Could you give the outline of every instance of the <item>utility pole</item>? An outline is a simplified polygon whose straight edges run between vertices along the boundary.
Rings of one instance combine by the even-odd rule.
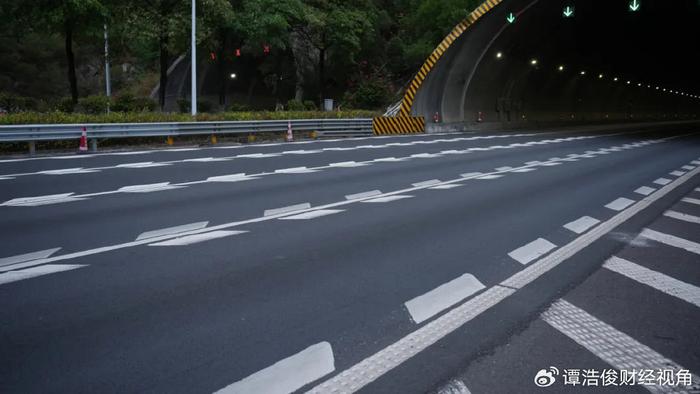
[[[104,27],[104,46],[105,68],[106,97],[111,97],[111,83],[110,70],[109,47],[109,43],[108,28],[105,20]],[[109,104],[107,110],[109,113]]]
[[[191,113],[194,117],[197,113],[197,79],[196,77],[197,73],[196,50],[196,0],[192,0],[191,33]]]

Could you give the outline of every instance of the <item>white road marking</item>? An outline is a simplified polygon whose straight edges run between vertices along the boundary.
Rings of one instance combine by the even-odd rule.
[[[443,150],[445,151],[441,151],[440,154],[445,155],[458,154],[462,154],[465,152],[461,150]]]
[[[700,308],[700,288],[653,270],[647,268],[624,259],[614,256],[607,260],[603,267],[618,273],[638,282],[649,286],[665,293],[683,300]]]
[[[210,157],[205,157],[207,158],[202,158],[184,159],[183,162],[202,162],[206,163],[213,162],[218,162],[229,161],[232,159],[223,157],[218,158]]]
[[[684,221],[691,223],[700,224],[700,217],[683,213],[669,210],[664,213],[664,216]]]
[[[0,267],[4,267],[10,265],[46,258],[50,256],[61,249],[60,247],[55,248],[32,252],[24,254],[1,258],[0,259]]]
[[[16,178],[9,176],[0,176],[0,180],[11,180]]]
[[[407,160],[406,158],[387,157],[383,158],[380,158],[372,160],[372,161],[377,162],[399,162]]]
[[[556,245],[543,238],[538,238],[538,239],[512,251],[508,255],[515,260],[524,265],[525,265],[549,252],[550,251],[556,248]]]
[[[281,217],[279,220],[307,220],[339,213],[346,210],[334,210],[328,209],[326,210],[318,210],[306,212],[297,215]]]
[[[511,172],[516,173],[525,173],[532,172],[538,170],[535,168],[519,168],[521,169],[516,169],[511,171]]]
[[[213,231],[205,233],[184,236],[164,241],[149,244],[149,246],[185,246],[212,240],[245,233],[248,231],[228,231],[220,230],[218,231]]]
[[[63,193],[61,194],[18,198],[7,201],[0,205],[1,206],[39,206],[70,202],[85,200],[84,198],[74,197],[74,193]]]
[[[657,189],[646,186],[644,186],[635,190],[634,192],[642,195],[647,196],[654,192]]]
[[[529,161],[524,163],[526,164],[524,165],[529,166],[534,166],[542,164],[542,162],[540,161]]]
[[[419,154],[414,154],[410,155],[410,157],[415,158],[434,158],[442,156],[439,154],[421,153]]]
[[[686,369],[675,362],[667,358],[622,332],[589,314],[583,310],[563,300],[559,300],[551,306],[549,310],[542,314],[542,319],[554,328],[570,338],[607,363],[617,369],[632,370],[657,369],[661,368],[673,370],[674,376],[679,370]],[[653,392],[692,392],[689,387],[669,387],[667,391],[661,386],[642,386]],[[691,378],[694,383],[694,388],[700,388],[698,377],[693,374]]]
[[[505,176],[501,174],[489,174],[491,175],[486,175],[480,176],[474,179],[485,180],[490,180],[497,179]]]
[[[48,264],[40,266],[28,268],[20,271],[11,271],[0,274],[0,285],[41,276],[59,272],[62,272],[84,267],[87,265],[64,265]]]
[[[671,181],[670,179],[664,178],[660,178],[656,180],[653,183],[664,186],[665,185],[669,184]]]
[[[443,182],[437,179],[431,179],[433,180],[429,180],[415,183],[412,184],[413,187],[422,187],[440,184]]]
[[[345,196],[346,200],[355,200],[367,198],[383,194],[380,190],[373,190],[371,191],[365,192],[347,195]]]
[[[335,371],[335,361],[331,345],[327,342],[322,342],[309,347],[298,353],[282,360],[237,382],[215,392],[215,394],[245,394],[254,393],[277,394],[288,394],[296,391],[302,387]]]
[[[157,237],[165,235],[173,235],[189,231],[196,230],[204,228],[209,224],[208,220],[203,222],[199,222],[165,228],[149,231],[142,233],[138,236],[136,240],[140,240]]]
[[[369,164],[364,163],[360,163],[353,161],[346,161],[348,162],[344,162],[332,163],[328,165],[331,167],[341,167],[350,168],[366,166]]]
[[[447,190],[463,186],[462,184],[448,184],[444,185],[440,185],[428,188],[431,190]]]
[[[295,150],[293,151],[284,151],[281,153],[286,154],[302,154],[300,155],[312,154],[322,152],[319,150]]]
[[[683,249],[696,254],[700,254],[700,244],[695,242],[691,241],[678,237],[672,235],[659,232],[646,228],[640,233],[640,236],[649,239],[671,246]]]
[[[483,175],[483,173],[479,172],[469,172],[471,173],[466,173],[460,174],[460,177],[465,178],[472,178]]]
[[[471,394],[465,383],[460,380],[454,379],[449,382],[444,386],[440,388],[437,392],[437,394]]]
[[[685,170],[689,170],[688,171],[692,170],[696,168],[695,166],[686,165],[681,167],[681,168]]]
[[[265,217],[278,215],[303,210],[307,210],[311,208],[311,204],[307,202],[305,203],[297,204],[295,205],[278,208],[265,210],[263,216]]]
[[[207,182],[237,182],[257,179],[256,177],[246,176],[246,173],[239,173],[237,174],[233,174],[220,176],[216,176],[207,178]]]
[[[163,183],[146,184],[140,185],[136,185],[121,187],[117,192],[130,193],[146,193],[162,191],[182,188],[184,186],[179,186],[171,185],[170,182],[161,182]]]
[[[504,172],[513,170],[513,167],[507,166],[502,166],[504,167],[499,167],[495,169],[495,171],[500,172]]]
[[[415,196],[407,195],[390,195],[392,196],[380,197],[362,201],[364,203],[386,203],[400,200],[405,199],[412,198]]]
[[[413,298],[404,304],[416,325],[421,323],[479,291],[485,288],[483,284],[471,274],[464,274],[420,296]]]
[[[681,176],[685,174],[685,172],[679,171],[675,171],[668,173],[673,176]]]
[[[51,170],[41,171],[37,174],[50,175],[66,175],[70,174],[93,173],[100,171],[95,169],[73,168],[67,169]]]
[[[155,163],[151,161],[152,162],[150,162],[129,163],[116,165],[115,168],[133,168],[131,169],[140,168],[145,168],[158,167],[167,166],[171,164],[161,163]]]
[[[254,159],[266,158],[277,157],[282,156],[282,154],[268,153],[256,153],[254,154],[247,154],[237,155],[236,158],[256,158]]]
[[[617,199],[606,205],[604,206],[607,208],[616,211],[621,211],[625,209],[631,205],[636,201],[622,197]]]
[[[600,222],[600,220],[587,216],[582,217],[563,226],[577,234],[581,234],[583,233]]]
[[[544,162],[540,164],[540,166],[544,166],[548,167],[561,165],[564,163],[558,162]]]
[[[700,160],[694,160],[696,161],[691,161],[691,164],[698,165],[700,165]]]
[[[296,167],[292,168],[282,169],[275,170],[275,173],[288,174],[295,174],[310,173],[317,172],[317,170],[310,169],[304,166],[305,167]]]
[[[700,205],[700,199],[690,198],[686,197],[681,200],[683,202],[689,203],[697,205]]]

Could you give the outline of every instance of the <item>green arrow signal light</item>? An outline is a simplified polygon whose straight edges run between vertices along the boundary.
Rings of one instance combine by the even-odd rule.
[[[575,11],[574,7],[570,6],[568,6],[564,8],[563,12],[563,16],[566,18],[570,18],[574,16]]]
[[[510,24],[514,23],[516,19],[515,15],[511,12],[507,17],[506,19]]]
[[[635,12],[639,10],[641,6],[641,2],[638,0],[632,0],[629,4],[629,9],[633,12]]]

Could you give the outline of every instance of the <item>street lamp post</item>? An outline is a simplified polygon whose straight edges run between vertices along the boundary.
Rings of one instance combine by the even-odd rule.
[[[197,113],[197,81],[196,77],[197,73],[196,50],[196,0],[192,0],[191,9],[192,7],[191,26],[191,113],[194,117]]]

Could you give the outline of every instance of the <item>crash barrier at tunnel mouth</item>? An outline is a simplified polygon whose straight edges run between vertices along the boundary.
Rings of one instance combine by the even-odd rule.
[[[408,134],[425,133],[425,119],[422,117],[406,117],[400,116],[398,117],[377,117],[373,118],[372,127],[375,135],[385,135]]]

